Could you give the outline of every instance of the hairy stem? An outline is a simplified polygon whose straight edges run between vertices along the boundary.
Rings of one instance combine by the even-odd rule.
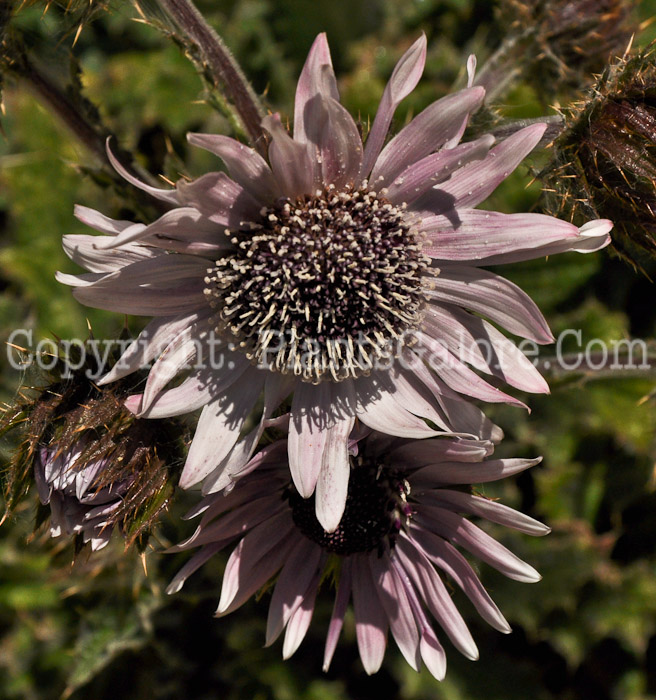
[[[632,347],[628,349],[620,349],[616,347],[609,349],[559,354],[550,356],[540,357],[537,361],[536,365],[540,371],[552,379],[563,379],[567,377],[579,375],[586,379],[620,378],[653,378],[656,374],[656,349],[652,342],[640,343],[639,349]]]
[[[162,6],[191,41],[197,45],[215,81],[222,84],[240,117],[254,147],[263,155],[266,150],[266,137],[261,126],[264,112],[256,95],[231,53],[217,33],[210,27],[191,0],[159,0]]]

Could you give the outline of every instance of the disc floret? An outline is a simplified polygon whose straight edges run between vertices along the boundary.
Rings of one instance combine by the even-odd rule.
[[[315,498],[304,499],[294,490],[288,494],[294,522],[301,533],[329,552],[344,556],[375,551],[382,552],[394,547],[396,539],[402,529],[406,529],[412,516],[413,510],[407,499],[410,494],[410,486],[404,475],[384,464],[358,456],[351,459],[351,471],[344,514],[337,529],[333,532],[326,532],[316,518],[315,509]]]
[[[324,379],[338,381],[367,374],[378,360],[396,356],[408,333],[420,323],[423,300],[421,277],[427,265],[416,233],[403,207],[394,205],[365,185],[339,192],[332,186],[300,200],[282,198],[260,211],[260,221],[244,223],[239,230],[228,232],[238,252],[217,261],[206,277],[206,296],[217,309],[217,331],[232,338],[255,364],[275,371],[294,374],[307,382],[318,383]]]

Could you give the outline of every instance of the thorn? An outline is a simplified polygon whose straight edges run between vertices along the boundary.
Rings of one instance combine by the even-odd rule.
[[[143,19],[143,21],[147,23],[147,18],[145,14],[137,1],[138,0],[133,0],[133,4],[135,8],[139,14]]]
[[[7,346],[20,351],[23,352],[29,352],[29,350],[28,349],[7,341],[6,344]]]

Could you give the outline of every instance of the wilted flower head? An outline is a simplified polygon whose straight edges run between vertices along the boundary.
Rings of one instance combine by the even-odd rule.
[[[580,221],[592,216],[610,216],[616,223],[612,240],[614,250],[635,266],[640,267],[656,257],[656,54],[652,47],[631,58],[624,57],[607,68],[588,97],[567,114],[566,128],[554,145],[552,160],[540,175],[549,194],[548,205],[553,212]]]
[[[190,142],[218,154],[229,172],[213,172],[169,190],[147,186],[116,166],[129,181],[171,205],[172,209],[150,225],[114,220],[80,206],[76,215],[105,236],[65,236],[64,245],[71,258],[91,271],[83,276],[59,275],[82,303],[105,309],[155,317],[104,382],[109,382],[156,358],[143,394],[127,404],[143,417],[171,416],[204,407],[180,482],[184,488],[204,480],[205,493],[220,490],[232,481],[235,461],[253,452],[265,420],[292,392],[289,455],[294,484],[302,497],[310,497],[318,483],[333,483],[317,497],[317,516],[326,530],[335,530],[343,513],[349,473],[347,438],[357,418],[371,428],[394,435],[418,438],[456,430],[498,440],[501,434],[468,399],[523,404],[480,377],[468,365],[528,392],[548,392],[548,387],[531,362],[483,316],[515,334],[545,344],[554,339],[539,309],[517,286],[480,266],[534,258],[567,250],[591,251],[607,244],[610,221],[593,221],[581,228],[540,214],[503,214],[475,209],[540,141],[545,125],[531,125],[495,145],[492,135],[459,145],[470,114],[480,106],[485,91],[471,86],[431,104],[386,144],[387,133],[398,103],[414,89],[424,68],[426,44],[423,36],[402,56],[391,77],[364,145],[352,116],[340,105],[326,37],[322,33],[314,43],[297,85],[293,138],[276,113],[262,121],[270,139],[268,163],[253,150],[227,137],[191,133]],[[263,392],[263,422],[230,452]],[[185,369],[191,372],[182,384],[166,390],[171,379]]]
[[[437,679],[445,677],[446,655],[432,625],[434,619],[459,651],[472,660],[478,657],[476,645],[443,580],[443,576],[463,590],[481,616],[498,631],[509,632],[510,627],[459,548],[467,551],[516,581],[535,582],[540,578],[537,572],[467,518],[470,514],[533,535],[545,535],[549,530],[545,525],[497,502],[463,489],[458,485],[494,481],[536,465],[540,459],[486,459],[492,451],[492,443],[465,439],[442,438],[413,441],[373,433],[359,440],[352,436],[349,457],[351,473],[344,515],[336,531],[326,532],[315,516],[313,499],[303,499],[289,479],[285,439],[268,445],[243,468],[244,476],[228,494],[207,495],[187,517],[203,515],[195,533],[172,551],[200,548],[171,582],[168,593],[177,592],[190,575],[221,550],[237,542],[225,569],[217,615],[233,612],[271,580],[276,580],[268,612],[266,644],[271,645],[286,628],[282,656],[291,657],[308,631],[319,589],[336,583],[335,603],[325,646],[324,670],[328,669],[339,638],[349,600],[353,600],[356,635],[362,662],[368,674],[377,672],[384,657],[388,628],[409,664],[418,671],[422,661]]]
[[[37,525],[49,518],[51,536],[74,535],[78,547],[90,542],[94,551],[107,544],[114,528],[118,526],[128,546],[136,541],[141,547],[145,544],[150,529],[172,495],[175,472],[180,460],[182,427],[173,421],[147,421],[138,419],[123,406],[127,395],[134,390],[134,381],[125,380],[101,389],[89,379],[90,365],[60,356],[45,388],[28,389],[17,405],[8,407],[0,423],[0,434],[17,427],[23,430],[23,440],[14,453],[8,472],[6,493],[8,513],[35,481],[40,502],[50,509],[41,509],[37,517]]]

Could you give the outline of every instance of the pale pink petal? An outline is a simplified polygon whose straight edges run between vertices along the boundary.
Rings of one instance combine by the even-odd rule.
[[[387,379],[389,390],[399,407],[424,419],[430,420],[440,428],[446,430],[451,430],[453,426],[448,421],[442,410],[438,400],[418,378],[411,367],[404,367],[404,369],[392,372]]]
[[[309,628],[313,613],[318,589],[319,577],[317,576],[310,586],[300,605],[294,611],[291,616],[287,625],[283,646],[283,651],[282,655],[284,660],[289,659],[295,652],[302,642]]]
[[[493,452],[493,446],[491,442],[468,439],[460,439],[456,441],[452,439],[441,439],[437,438],[406,443],[392,450],[389,454],[390,460],[397,461],[410,468],[417,469],[428,465],[446,461],[471,462],[479,462]]]
[[[422,636],[420,642],[420,649],[421,657],[428,670],[438,681],[442,681],[446,674],[446,654],[442,646],[436,636],[433,630],[429,626]]]
[[[328,429],[322,458],[321,467],[316,485],[316,518],[326,532],[334,532],[337,528],[343,515],[347,497],[350,472],[350,466],[348,450],[348,438],[355,421],[355,417],[347,417],[339,420]]]
[[[477,312],[502,326],[514,334],[530,339],[542,344],[551,343],[554,339],[542,314],[535,304],[518,286],[496,274],[476,268],[450,266],[441,270],[439,275],[431,281],[431,288],[426,290],[426,295],[437,302],[452,304]]]
[[[386,145],[377,160],[371,173],[370,183],[377,187],[380,179],[389,184],[400,173],[408,166],[420,160],[429,154],[438,150],[457,133],[465,116],[479,107],[484,97],[484,89],[477,87],[472,87],[447,96],[433,103],[417,116]]]
[[[422,218],[421,229],[427,238],[422,248],[423,253],[435,259],[448,261],[479,262],[494,256],[496,260],[501,260],[504,255],[518,251],[527,251],[527,258],[541,257],[540,248],[560,241],[565,248],[579,238],[579,229],[572,224],[547,215],[531,213],[510,214],[474,209],[459,208],[455,217],[439,215]]]
[[[370,569],[367,555],[357,555],[352,557],[352,582],[353,602],[358,648],[365,672],[369,675],[376,673],[379,669],[383,661],[387,640],[388,620],[377,593],[375,584]]]
[[[146,382],[142,399],[141,412],[146,412],[154,400],[169,382],[181,373],[192,368],[193,361],[202,355],[200,332],[205,329],[207,319],[202,319],[198,322],[192,323],[179,334],[166,348],[150,369]]]
[[[283,195],[292,198],[310,194],[315,190],[314,165],[311,160],[306,145],[292,139],[280,121],[279,114],[268,115],[262,122],[262,126],[271,134],[271,143],[269,147],[269,157],[274,175]]]
[[[250,473],[260,465],[262,453],[266,454],[267,448],[263,448],[255,457],[251,458],[264,432],[267,427],[274,427],[270,417],[280,404],[292,391],[295,382],[294,378],[276,373],[267,373],[265,377],[264,390],[264,403],[262,416],[257,426],[239,441],[214,472],[210,473],[204,482],[202,490],[203,494],[213,493],[228,487],[235,481]],[[288,431],[288,425],[280,428]],[[284,453],[287,454],[286,443]],[[275,419],[276,423],[281,419]]]
[[[366,141],[361,175],[363,179],[368,176],[381,150],[395,111],[402,100],[410,94],[417,84],[423,72],[426,56],[426,38],[423,33],[420,38],[406,51],[396,65],[382,96],[373,124]]]
[[[297,386],[293,396],[289,432],[289,465],[295,488],[303,498],[309,498],[314,491],[321,468],[323,456],[328,436],[328,427],[332,421],[329,414],[330,406],[330,386],[325,381],[315,386],[301,381]]]
[[[306,595],[309,585],[316,575],[322,552],[321,548],[306,538],[300,538],[289,555],[280,573],[269,605],[265,646],[270,646],[278,637],[294,612],[302,603]]]
[[[488,419],[480,409],[469,401],[458,398],[451,398],[443,396],[440,401],[445,412],[449,417],[451,424],[460,426],[461,431],[477,437],[484,440],[489,440],[495,444],[500,442],[504,436],[503,430]]]
[[[326,34],[321,32],[316,38],[309,52],[297,84],[294,111],[294,141],[301,143],[307,142],[307,126],[306,109],[308,102],[318,94],[338,100],[339,96]]]
[[[213,544],[204,547],[193,556],[177,573],[166,588],[166,593],[170,595],[179,592],[188,578],[208,561],[217,553],[221,550],[224,545],[220,544]]]
[[[63,247],[67,256],[77,264],[94,273],[111,273],[135,262],[152,258],[160,254],[160,251],[154,251],[146,247],[134,244],[126,245],[119,250],[108,252],[100,249],[97,243],[109,237],[90,235],[64,235],[63,240]]]
[[[415,546],[421,548],[425,556],[445,572],[465,593],[483,619],[495,629],[503,633],[511,633],[511,628],[507,621],[487,592],[469,563],[465,558],[454,546],[438,537],[419,529],[415,529],[412,533],[412,540]]]
[[[369,559],[372,575],[376,585],[378,596],[387,616],[392,634],[402,654],[408,663],[414,670],[418,671],[420,662],[419,643],[419,633],[406,590],[398,578],[394,569],[391,565],[388,553],[380,557],[376,554],[372,554]]]
[[[222,394],[204,407],[197,425],[195,437],[190,448],[179,483],[181,487],[186,489],[200,482],[219,464],[232,448],[237,440],[245,420],[251,412],[262,390],[263,378],[254,373],[249,376],[250,381],[234,383]]]
[[[188,133],[187,138],[191,144],[206,149],[221,158],[227,167],[230,177],[250,193],[258,201],[266,202],[275,198],[279,191],[272,173],[267,163],[256,151],[229,137],[221,135],[194,133]]]
[[[107,310],[136,315],[167,316],[193,312],[199,308],[203,309],[207,307],[204,297],[204,277],[207,266],[206,262],[195,257],[182,255],[161,255],[154,258],[133,263],[114,272],[105,275],[90,285],[76,288],[73,293],[76,299],[85,304]]]
[[[289,512],[285,511],[279,515],[258,525],[241,540],[229,558],[224,574],[220,599],[216,614],[225,615],[238,608],[276,573],[287,558],[296,540],[292,535],[295,528]]]
[[[83,223],[105,234],[114,236],[129,228],[136,226],[140,226],[145,227],[145,224],[135,224],[135,222],[128,220],[114,220],[97,211],[82,205],[76,204],[74,207],[74,216]]]
[[[148,226],[129,228],[113,237],[101,237],[98,242],[98,247],[109,249],[124,245],[130,242],[138,240],[145,244],[152,244],[169,247],[165,244],[180,241],[193,242],[197,248],[207,253],[215,254],[219,251],[231,249],[232,245],[229,238],[225,235],[223,227],[204,217],[193,207],[178,207],[164,214]]]
[[[538,581],[542,578],[536,570],[471,522],[465,518],[440,508],[422,505],[421,513],[416,516],[417,524],[423,526],[438,535],[462,547],[493,567],[509,578],[526,583],[533,583]]]
[[[488,383],[456,358],[448,351],[443,343],[434,339],[427,334],[417,331],[416,335],[418,342],[416,351],[425,350],[424,358],[427,363],[444,381],[449,386],[455,391],[487,402],[496,403],[503,402],[522,407],[527,408],[525,404]]]
[[[355,381],[357,395],[361,403],[358,409],[358,416],[365,425],[381,432],[401,437],[421,438],[426,437],[433,437],[439,433],[429,427],[426,423],[402,407],[397,400],[393,392],[388,391],[382,382],[387,383],[388,379],[382,376],[377,379],[370,377],[362,377]]]
[[[466,115],[461,124],[460,127],[454,136],[445,144],[444,149],[450,149],[456,147],[463,135],[469,122],[469,115]],[[468,58],[466,65],[467,75],[468,75],[467,86],[469,88],[473,86],[476,67],[476,58],[474,54],[471,54]]]
[[[110,137],[108,137],[106,143],[106,150],[109,161],[116,171],[127,181],[132,185],[158,199],[174,205],[180,204],[178,193],[174,190],[167,190],[154,187],[143,182],[127,171],[113,153],[110,147]]]
[[[440,577],[431,564],[417,548],[408,539],[405,533],[401,533],[395,549],[395,553],[407,574],[417,588],[431,613],[461,653],[469,659],[474,660],[478,658],[478,650],[469,630]]]
[[[492,423],[477,407],[449,387],[425,365],[423,361],[411,349],[405,348],[403,356],[404,367],[413,372],[407,376],[416,383],[420,381],[433,396],[439,405],[443,417],[440,425],[446,425],[450,431],[454,432],[454,426],[458,426],[461,435],[499,442],[503,437],[503,431]]]
[[[257,217],[262,205],[246,190],[222,172],[214,172],[202,176],[190,182],[180,181],[177,184],[180,199],[184,204],[195,208],[206,218],[218,225],[237,227],[244,221],[251,221]]]
[[[426,305],[423,326],[425,332],[445,344],[448,350],[462,362],[466,362],[481,371],[497,376],[513,386],[522,390],[537,393],[549,393],[549,387],[534,365],[519,349],[516,345],[485,320],[452,306],[448,307],[437,304]]]
[[[441,485],[486,483],[502,479],[519,473],[540,463],[542,458],[528,459],[513,458],[507,459],[490,460],[478,463],[446,462],[440,462],[436,461],[431,465],[424,467],[412,476],[415,481],[429,484],[433,487]]]
[[[226,363],[227,369],[223,372],[211,367],[200,370],[191,375],[178,386],[163,392],[155,398],[149,408],[141,413],[142,394],[134,395],[125,400],[125,404],[128,409],[144,418],[163,418],[175,416],[194,411],[204,406],[220,392],[236,381],[247,369],[250,365],[246,359],[230,353],[235,358]],[[229,366],[230,362],[234,362],[233,368]]]
[[[470,494],[451,490],[437,489],[422,495],[422,500],[456,512],[464,512],[479,516],[491,521],[532,536],[543,536],[549,534],[551,529],[542,523],[522,513],[500,503],[484,498]]]
[[[580,227],[576,236],[559,241],[550,243],[528,250],[520,250],[492,256],[476,262],[475,264],[495,265],[511,263],[559,254],[565,252],[589,253],[598,251],[611,243],[609,232],[614,224],[608,220],[593,220]]]
[[[338,101],[318,94],[312,99],[319,102],[323,117],[316,141],[313,131],[308,134],[312,142],[316,145],[321,164],[322,180],[325,185],[333,185],[338,191],[355,184],[360,171],[362,160],[362,141],[356,125],[350,114]]]
[[[327,635],[322,670],[326,673],[329,668],[338,642],[351,593],[351,583],[352,579],[351,568],[351,558],[345,557],[342,562],[334,605]]]
[[[488,152],[494,142],[494,136],[486,135],[479,139],[466,143],[449,150],[444,149],[436,153],[431,154],[409,166],[395,178],[387,188],[386,198],[394,204],[400,204],[404,202],[410,204],[434,186],[447,180],[453,172],[465,164],[482,159]],[[427,227],[423,219],[420,228],[423,232]]]
[[[175,317],[161,317],[153,319],[138,336],[125,350],[109,372],[102,377],[97,383],[101,386],[128,375],[145,365],[163,352],[170,343],[192,323],[198,319],[198,314],[189,314]]]
[[[467,165],[452,175],[450,179],[436,190],[432,190],[415,203],[415,208],[437,213],[445,213],[450,209],[458,209],[477,206],[493,192],[538,144],[546,128],[546,124],[539,123],[526,127],[507,138],[489,152],[487,156],[481,161]]]
[[[260,523],[275,517],[280,513],[286,510],[285,503],[279,498],[272,498],[270,493],[251,498],[247,503],[242,503],[237,507],[233,505],[233,510],[210,524],[201,522],[194,533],[189,537],[175,546],[168,549],[171,553],[185,550],[194,547],[217,543],[227,544],[258,526]]]

